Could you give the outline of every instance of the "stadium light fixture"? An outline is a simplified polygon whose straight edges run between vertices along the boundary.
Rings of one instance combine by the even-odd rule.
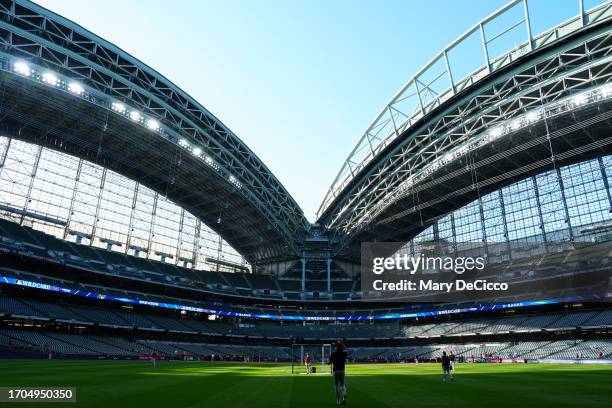
[[[612,96],[612,83],[609,83],[600,88],[600,91],[603,97],[607,97],[605,98]]]
[[[68,90],[72,93],[76,94],[77,95],[81,95],[84,93],[84,89],[79,83],[75,82],[70,82],[68,86]]]
[[[58,78],[54,73],[50,72],[45,72],[42,76],[42,78],[43,82],[47,83],[53,86],[57,86],[60,84],[60,80]]]
[[[533,123],[539,120],[541,116],[541,111],[539,110],[535,110],[528,113],[527,113],[526,117],[526,121],[530,123]]]
[[[195,147],[192,152],[194,156],[200,156],[202,152],[201,148],[197,147]]]
[[[122,103],[114,102],[113,102],[111,106],[112,110],[122,114],[126,112],[126,107]]]
[[[131,111],[130,113],[130,117],[133,121],[138,122],[140,122],[142,118],[142,117],[139,112],[135,111]]]
[[[148,128],[154,131],[158,131],[160,128],[160,123],[153,119],[149,119],[146,124]]]
[[[571,100],[574,105],[578,106],[583,105],[587,103],[589,98],[589,95],[585,93],[582,93],[575,95]]]
[[[450,152],[446,154],[442,157],[442,163],[447,163],[453,160],[454,156],[453,152]]]
[[[187,140],[183,138],[179,140],[178,144],[183,147],[185,148],[189,148],[189,144]]]
[[[230,175],[229,178],[230,183],[237,187],[237,188],[241,188],[242,186],[242,185],[236,177],[232,175]]]
[[[511,122],[510,127],[511,130],[517,130],[521,128],[522,126],[522,122],[521,118],[518,118]]]
[[[31,74],[31,70],[28,64],[20,61],[21,62],[16,62],[14,65],[14,71],[22,75],[26,76],[30,76]]]
[[[499,126],[494,128],[490,131],[490,135],[494,138],[496,138],[502,135],[503,131],[503,127],[501,126]]]

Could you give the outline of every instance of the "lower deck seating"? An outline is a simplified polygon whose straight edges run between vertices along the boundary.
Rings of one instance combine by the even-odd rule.
[[[186,355],[196,359],[203,359],[251,361],[290,361],[292,352],[289,347],[281,346],[233,344],[182,342],[178,341],[134,340],[113,336],[96,336],[9,329],[1,329],[0,334],[0,346],[12,348],[26,349],[46,353],[50,348],[55,355],[75,356],[136,357],[153,353],[165,358],[182,358]],[[541,359],[589,359],[612,358],[612,340],[565,340],[551,342],[547,341],[511,343],[500,343],[483,345],[457,344],[410,346],[406,347],[358,347],[349,349],[349,361],[367,361],[396,362],[416,359],[421,360],[439,359],[444,351],[452,353],[468,362],[484,358]]]

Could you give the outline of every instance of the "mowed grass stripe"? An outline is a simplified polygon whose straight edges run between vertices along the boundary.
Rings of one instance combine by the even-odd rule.
[[[324,374],[308,375],[291,375],[288,365],[268,365],[214,364],[203,362],[158,362],[154,369],[150,362],[136,361],[4,361],[0,362],[0,386],[77,386],[77,404],[64,404],[68,407],[187,407],[238,408],[263,407],[303,408],[335,406],[332,377]],[[612,407],[612,366],[469,364],[458,365],[454,383],[443,383],[439,365],[427,364],[412,365],[392,364],[376,365],[350,365],[347,370],[347,383],[350,407],[476,407],[485,406],[521,408],[538,407]]]

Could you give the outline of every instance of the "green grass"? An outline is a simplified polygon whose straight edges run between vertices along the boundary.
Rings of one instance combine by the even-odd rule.
[[[130,361],[0,361],[0,386],[77,386],[77,404],[63,404],[69,407],[201,407],[216,408],[263,407],[319,408],[335,406],[331,376],[323,374],[307,375],[291,375],[287,365],[265,365],[215,364],[200,362],[159,362],[154,370],[148,362]],[[471,364],[458,365],[456,372],[456,380],[452,383],[442,383],[440,366],[431,364],[411,365],[351,365],[347,369],[348,407],[496,407],[528,408],[536,407],[612,407],[612,366]],[[58,407],[58,403],[39,404],[39,406]],[[37,405],[29,403],[18,406],[32,407]]]

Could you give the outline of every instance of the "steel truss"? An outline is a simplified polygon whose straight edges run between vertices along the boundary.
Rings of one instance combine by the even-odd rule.
[[[96,103],[111,111],[113,101],[123,103],[160,122],[171,133],[164,136],[176,144],[182,139],[197,147],[213,161],[217,170],[233,188],[244,196],[268,221],[271,229],[277,230],[284,239],[287,254],[294,252],[309,224],[298,205],[275,177],[249,148],[221,122],[196,101],[160,74],[118,48],[74,23],[35,4],[24,0],[0,0],[0,45],[5,53],[80,82],[88,90],[95,90],[100,95],[106,95],[108,99],[94,98]],[[4,69],[10,71],[12,67],[4,65]]]
[[[583,27],[597,23],[608,18],[612,11],[612,5],[609,1],[589,11],[585,11],[583,0],[578,1],[578,15],[570,20],[536,36],[532,34],[528,0],[513,0],[475,25],[441,51],[412,77],[380,112],[361,137],[345,161],[325,196],[317,214],[318,218],[326,218],[326,214],[337,207],[337,202],[360,174],[384,149],[409,128],[420,123],[423,118],[456,95],[472,87],[492,73],[513,64],[518,59],[540,48],[544,48]],[[452,57],[456,51],[478,35],[484,58],[484,65],[458,81],[453,72],[454,58],[463,59],[461,55]],[[521,44],[496,57],[491,55],[490,48],[498,40],[511,37]],[[488,28],[501,20],[505,28],[500,32],[490,34]],[[520,8],[519,18],[513,15]],[[508,25],[507,19],[514,20],[513,24]]]
[[[579,92],[608,82],[612,74],[612,37],[610,25],[606,23],[591,31],[586,32],[570,42],[566,41],[541,53],[535,53],[524,63],[504,73],[495,75],[486,83],[465,95],[443,111],[432,113],[428,121],[417,129],[409,129],[373,161],[354,183],[352,187],[334,202],[321,221],[330,229],[336,232],[335,238],[342,248],[359,233],[378,221],[376,217],[396,202],[410,194],[418,194],[418,182],[436,170],[431,168],[438,162],[487,131],[544,105],[552,103]],[[396,213],[391,219],[398,219],[406,214],[407,209]],[[440,179],[429,183],[444,182]]]
[[[457,96],[472,88],[493,73],[505,69],[526,55],[536,50],[549,47],[556,42],[587,26],[597,24],[609,18],[612,13],[612,3],[609,1],[586,12],[582,0],[577,1],[578,15],[562,24],[540,34],[534,37],[531,27],[532,23],[527,0],[513,0],[475,25],[441,51],[410,79],[382,110],[360,138],[339,171],[324,199],[317,214],[319,219],[330,219],[329,213],[338,211],[343,205],[342,201],[358,181],[371,162],[375,162],[385,149],[412,127],[420,125],[425,117]],[[484,65],[463,78],[457,79],[453,73],[453,53],[467,44],[472,47],[470,40],[478,37],[484,58]],[[502,38],[510,38],[519,45],[496,57],[490,51],[490,47]],[[500,32],[490,33],[487,28],[501,20],[505,28]],[[515,21],[510,24],[504,20]]]

